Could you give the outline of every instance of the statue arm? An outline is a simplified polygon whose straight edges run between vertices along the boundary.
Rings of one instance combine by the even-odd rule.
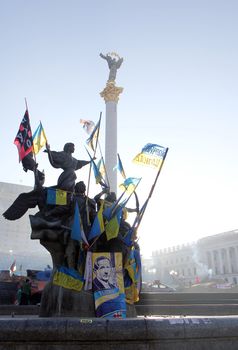
[[[123,61],[123,58],[120,58],[117,62],[117,69],[120,68],[121,65]]]
[[[101,53],[100,52],[100,57],[104,59],[107,59],[107,57]]]
[[[75,170],[77,170],[85,166],[91,162],[92,161],[78,160],[76,166]]]
[[[110,56],[108,55],[106,55],[106,56],[101,53],[100,52],[100,57],[101,57],[107,61],[109,69],[110,69],[112,64],[112,60]]]

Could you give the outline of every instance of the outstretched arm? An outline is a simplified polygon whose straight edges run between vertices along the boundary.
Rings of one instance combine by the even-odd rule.
[[[123,61],[123,58],[120,58],[117,62],[117,69],[120,68],[121,65]]]
[[[107,57],[101,53],[100,52],[100,57],[104,59],[107,59]]]

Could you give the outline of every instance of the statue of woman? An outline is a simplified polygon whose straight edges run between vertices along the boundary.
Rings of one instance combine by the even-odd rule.
[[[73,152],[74,154],[75,147],[73,143],[66,143],[64,146],[63,151],[51,151],[48,143],[46,146],[46,151],[48,155],[50,163],[54,168],[61,168],[64,170],[58,178],[57,187],[63,190],[69,191],[73,192],[75,184],[76,176],[75,171],[90,163],[90,161],[80,160],[75,159],[77,158],[72,157]]]
[[[113,81],[115,81],[116,77],[117,69],[119,69],[123,61],[123,58],[120,58],[118,55],[118,59],[114,58],[112,58],[112,54],[102,55],[104,54],[100,53],[100,57],[101,57],[107,61],[110,72],[109,70],[109,77],[108,82]]]

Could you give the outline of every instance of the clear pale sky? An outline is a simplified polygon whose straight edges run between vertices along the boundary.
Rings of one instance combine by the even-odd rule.
[[[152,169],[133,165],[131,161],[146,143],[156,143],[169,148],[169,152],[154,192],[143,219],[139,232],[142,253],[146,255],[153,250],[193,241],[205,236],[238,229],[237,201],[238,187],[238,164],[237,160],[238,142],[238,104],[237,100],[238,84],[238,2],[234,0],[123,0],[119,1],[43,0],[0,0],[0,48],[1,152],[0,156],[1,166],[0,181],[33,186],[33,174],[24,172],[18,161],[17,149],[13,142],[25,111],[24,97],[27,99],[33,133],[41,119],[52,150],[61,150],[65,142],[74,142],[76,147],[75,158],[88,159],[84,146],[87,136],[79,122],[80,118],[90,119],[96,122],[102,110],[103,116],[100,141],[104,146],[105,104],[99,94],[105,86],[108,75],[107,63],[99,57],[99,53],[115,51],[125,59],[117,75],[117,85],[124,88],[118,104],[118,148],[127,176],[144,177],[137,191],[142,206],[157,173]],[[41,152],[37,158],[40,170],[45,169],[47,185],[55,184],[60,172],[50,166],[45,153]],[[77,173],[79,179],[87,180],[88,169]],[[100,187],[96,187],[91,185],[91,196],[100,191]]]

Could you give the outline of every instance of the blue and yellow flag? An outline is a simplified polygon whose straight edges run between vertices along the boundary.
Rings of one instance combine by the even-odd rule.
[[[119,155],[120,154],[117,154],[117,158],[118,158],[116,167],[114,168],[118,170],[123,178],[126,179],[126,175],[122,164],[121,159]]]
[[[106,237],[107,235],[107,240],[110,240],[117,237],[119,232],[122,215],[123,207],[121,207],[119,206],[116,210],[112,217],[108,222],[105,227]]]
[[[96,182],[96,184],[100,183],[101,181],[104,182],[101,172],[100,173],[99,169],[95,163],[93,159],[91,159],[93,170]]]
[[[77,201],[75,203],[75,207],[74,218],[71,230],[71,239],[81,242],[83,242],[87,244],[88,246],[88,242],[84,232],[81,220],[79,209]]]
[[[47,142],[47,140],[44,129],[43,128],[41,121],[38,127],[33,135],[33,145],[34,153],[37,154],[43,146],[45,146]]]
[[[155,144],[148,143],[143,147],[141,152],[133,159],[133,162],[139,164],[155,168],[160,168],[162,164],[168,150],[168,148]]]
[[[97,185],[98,183],[103,187],[108,187],[104,180],[102,175],[93,159],[87,149],[86,150],[90,158],[94,174],[96,182]]]
[[[125,180],[121,185],[120,183],[119,187],[121,190],[126,192],[130,194],[133,193],[133,192],[138,185],[141,180],[141,178],[138,178],[130,177],[126,179]]]
[[[62,266],[58,268],[57,269],[53,277],[53,284],[56,285],[61,286],[67,289],[76,290],[74,291],[79,291],[82,289],[84,281],[83,277],[75,270],[73,268],[69,268]]]
[[[106,170],[104,160],[102,157],[97,164],[97,166],[98,170],[102,177],[104,177],[105,173],[106,175]]]
[[[126,301],[127,303],[132,304],[138,301],[139,299],[139,295],[141,288],[141,263],[140,254],[138,250],[133,247],[130,252],[128,259],[125,264],[124,269],[125,269],[124,278]]]
[[[54,205],[66,205],[67,203],[67,192],[63,190],[59,189],[49,188],[47,190],[47,204]]]
[[[105,229],[103,216],[104,202],[105,201],[101,201],[100,209],[99,210],[95,218],[90,231],[88,238],[90,240],[96,237],[101,235],[104,231]]]
[[[86,141],[87,145],[94,151],[95,151],[96,145],[98,139],[100,127],[101,117],[98,122],[95,126],[92,132],[89,137]]]

